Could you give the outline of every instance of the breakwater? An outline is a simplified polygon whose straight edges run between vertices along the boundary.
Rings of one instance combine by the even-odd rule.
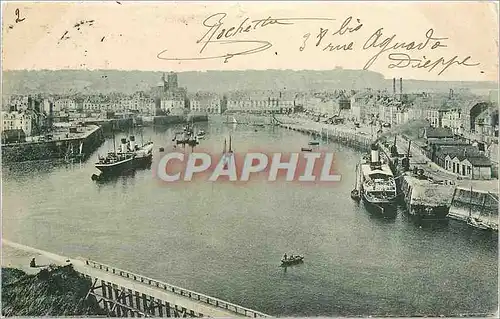
[[[93,153],[104,141],[103,129],[99,126],[86,126],[87,130],[72,137],[55,138],[48,141],[41,141],[17,143],[2,144],[2,160],[5,162],[16,162],[40,160],[57,159],[79,157],[84,160]]]

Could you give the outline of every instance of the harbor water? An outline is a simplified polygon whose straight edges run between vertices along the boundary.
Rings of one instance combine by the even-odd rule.
[[[370,213],[363,206],[349,199],[355,177],[355,167],[361,153],[335,143],[329,143],[322,146],[335,153],[335,168],[343,180],[330,186],[279,182],[273,183],[258,182],[245,184],[200,182],[169,184],[159,181],[151,170],[137,171],[134,175],[97,183],[91,180],[91,175],[97,173],[94,164],[98,156],[113,148],[113,139],[108,139],[85,163],[33,162],[10,164],[2,168],[3,190],[3,223],[2,236],[10,240],[63,255],[85,257],[277,316],[455,315],[494,312],[497,306],[498,274],[497,240],[493,235],[470,229],[456,221],[440,224],[423,225],[413,222],[401,210],[395,219],[386,219]],[[307,135],[275,127],[255,127],[209,122],[195,126],[208,132],[200,147],[221,153],[224,141],[231,134],[235,152],[258,149],[272,152],[297,152],[311,140]],[[142,128],[142,137],[154,141],[154,158],[160,157],[159,147],[170,148],[174,131],[180,131],[180,125],[167,128]],[[305,255],[305,263],[285,269],[278,266],[283,253]],[[136,141],[141,142],[140,131],[135,131]],[[116,141],[125,136],[117,134]]]

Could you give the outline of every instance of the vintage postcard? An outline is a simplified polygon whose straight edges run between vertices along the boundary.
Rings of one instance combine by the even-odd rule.
[[[498,131],[499,127],[498,2],[323,1],[319,2],[171,2],[123,1],[2,2],[2,116],[1,121],[2,239],[1,316],[220,317],[498,317]]]

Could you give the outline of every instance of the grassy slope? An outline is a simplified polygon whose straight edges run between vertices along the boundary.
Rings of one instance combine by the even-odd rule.
[[[51,266],[50,268],[41,270],[37,275],[28,275],[21,270],[10,268],[2,268],[2,316],[69,316],[84,315],[91,316],[104,314],[93,297],[84,299],[91,286],[91,281],[83,277],[78,273],[70,265],[62,267]]]

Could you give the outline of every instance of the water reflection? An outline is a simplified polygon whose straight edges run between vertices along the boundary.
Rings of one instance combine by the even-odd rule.
[[[335,153],[337,167],[343,180],[333,187],[307,187],[290,183],[249,183],[243,187],[229,183],[159,183],[152,170],[138,170],[132,175],[97,183],[91,180],[92,174],[99,173],[94,166],[98,155],[113,149],[113,141],[109,139],[81,166],[50,162],[22,163],[11,168],[3,168],[3,237],[65,255],[86,257],[234,302],[274,315],[289,316],[356,316],[379,313],[389,313],[402,316],[422,313],[455,314],[487,311],[497,305],[497,243],[494,237],[472,231],[461,223],[452,221],[447,224],[416,223],[399,208],[396,218],[387,219],[379,215],[373,215],[349,197],[355,177],[354,163],[360,158],[360,153],[333,143],[324,146]],[[236,152],[259,148],[274,151],[293,152],[309,142],[309,137],[296,132],[264,127],[228,126],[214,123],[196,125],[207,133],[199,148],[221,153],[224,139],[231,134]],[[182,125],[164,128],[142,128],[143,138],[154,142],[154,160],[160,157],[159,147],[170,149],[174,132],[182,129]],[[279,260],[285,251],[303,253],[307,259],[302,266],[280,269]],[[131,134],[123,132],[116,135],[116,140]]]

